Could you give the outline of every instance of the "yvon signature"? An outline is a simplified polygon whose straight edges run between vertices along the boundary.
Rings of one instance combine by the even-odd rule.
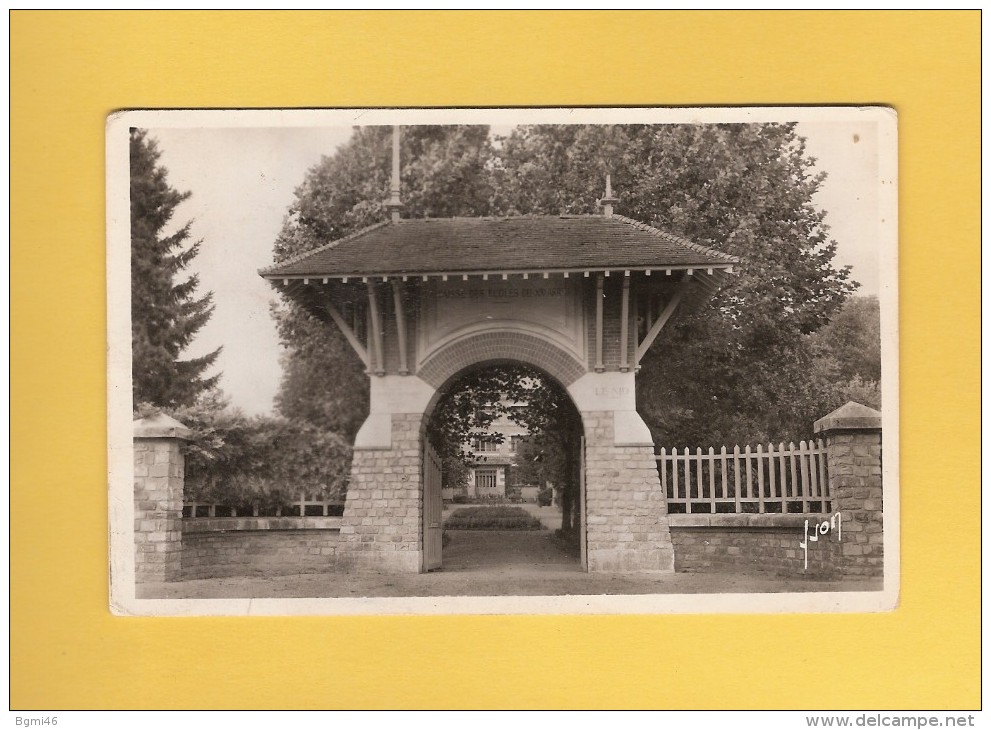
[[[809,542],[818,542],[820,535],[823,536],[834,530],[837,534],[837,540],[842,542],[842,517],[839,511],[830,518],[813,525],[810,533],[810,522],[807,518],[804,522],[803,540],[799,543],[804,552],[804,569],[807,570],[808,566],[808,560]]]

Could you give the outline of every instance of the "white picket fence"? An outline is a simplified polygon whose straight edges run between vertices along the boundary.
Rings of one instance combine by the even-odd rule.
[[[716,451],[711,446],[706,453],[700,448],[668,451],[662,448],[656,457],[662,486],[671,513],[830,513],[832,509],[824,443],[818,440],[795,443],[741,448],[735,445],[730,451],[725,446]]]

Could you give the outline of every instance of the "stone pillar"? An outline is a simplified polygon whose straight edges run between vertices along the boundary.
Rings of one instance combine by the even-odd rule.
[[[674,557],[668,521],[666,498],[661,489],[650,431],[635,409],[635,382],[633,373],[587,373],[567,388],[582,415],[585,437],[585,505],[587,560],[589,572],[674,572]]]
[[[190,430],[177,421],[163,414],[135,421],[133,425],[135,578],[138,584],[180,580],[181,574],[182,528],[181,523],[183,502],[184,464],[181,442],[190,438]]]
[[[338,569],[344,571],[372,571],[388,573],[414,573],[422,571],[423,559],[422,429],[423,415],[436,390],[416,376],[387,375],[371,379],[369,415],[356,437],[350,477],[336,558]]]
[[[374,571],[388,573],[415,573],[420,571],[423,562],[422,527],[422,448],[420,432],[421,414],[391,414],[391,447],[387,449],[367,449],[355,448],[342,522],[337,557],[338,569],[345,571]]]
[[[666,498],[661,489],[652,444],[617,445],[615,441],[616,413],[610,411],[582,412],[586,442],[585,454],[587,554],[589,572],[674,572],[673,550],[668,524]]]
[[[829,484],[834,514],[839,511],[842,521],[842,539],[832,543],[835,557],[834,564],[840,573],[847,576],[874,577],[883,576],[883,509],[881,413],[875,410],[854,402],[849,403],[815,422],[814,430],[825,438]]]

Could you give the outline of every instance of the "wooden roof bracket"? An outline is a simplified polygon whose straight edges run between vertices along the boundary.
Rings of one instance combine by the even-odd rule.
[[[370,366],[368,351],[361,343],[353,330],[339,312],[330,301],[324,301],[324,309],[345,337],[347,341],[368,369]]]
[[[636,363],[638,367],[641,360],[685,296],[691,284],[691,278],[686,277],[680,284],[677,290],[665,307],[658,318],[651,327],[637,349],[636,358]]]

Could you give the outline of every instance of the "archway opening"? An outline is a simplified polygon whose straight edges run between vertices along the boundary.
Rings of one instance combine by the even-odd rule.
[[[568,392],[556,379],[541,369],[514,360],[493,360],[463,368],[442,385],[425,413],[422,436],[438,463],[442,510],[442,560],[435,559],[427,566],[435,570],[441,563],[445,571],[499,570],[504,571],[581,570],[585,569],[585,528],[583,438],[582,418]],[[425,498],[430,501],[430,479],[425,478]]]

